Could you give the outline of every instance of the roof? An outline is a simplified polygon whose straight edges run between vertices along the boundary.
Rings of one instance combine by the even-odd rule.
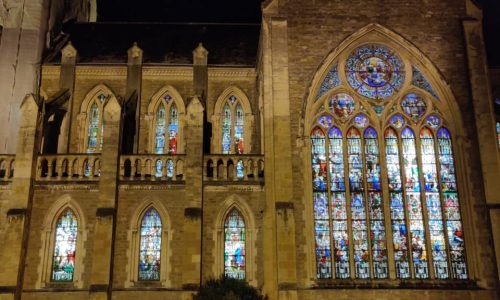
[[[65,42],[49,49],[45,56],[45,63],[60,63],[60,50],[69,40],[78,51],[78,63],[110,63],[119,64],[127,62],[127,50],[136,42],[143,51],[143,63],[180,65],[185,64],[192,64],[192,52],[201,42],[208,51],[208,65],[255,66],[260,32],[260,24],[211,24],[189,23],[75,23],[67,26],[64,31],[66,35]]]

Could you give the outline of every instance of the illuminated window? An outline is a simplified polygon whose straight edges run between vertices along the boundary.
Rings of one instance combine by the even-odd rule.
[[[161,245],[162,243],[162,222],[159,213],[154,208],[150,208],[146,212],[143,217],[140,230],[140,243],[138,276],[138,280],[143,281],[156,281],[160,280]]]
[[[155,123],[154,147],[155,154],[178,154],[179,128],[179,115],[177,107],[171,95],[167,94],[160,100],[156,109],[154,125]]]
[[[74,270],[75,268],[76,244],[78,232],[78,222],[72,210],[67,208],[60,216],[57,221],[55,231],[54,249],[53,253],[52,268],[52,281],[57,282],[69,282],[73,281]]]
[[[224,275],[228,277],[239,279],[245,279],[246,271],[246,256],[245,252],[246,248],[246,231],[245,222],[238,210],[232,209],[227,216],[225,221],[224,228]]]

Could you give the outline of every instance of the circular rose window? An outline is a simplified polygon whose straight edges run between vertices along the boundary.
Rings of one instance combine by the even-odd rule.
[[[377,45],[366,45],[355,49],[346,62],[346,75],[350,86],[356,90],[359,94],[372,99],[384,99],[390,97],[400,89],[404,82],[404,65],[398,56],[391,50],[385,47]]]

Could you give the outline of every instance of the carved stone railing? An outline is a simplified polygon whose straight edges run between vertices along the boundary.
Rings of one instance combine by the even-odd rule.
[[[208,155],[204,157],[204,181],[213,181],[254,182],[263,182],[264,178],[264,155]]]
[[[13,154],[4,154],[0,155],[0,181],[8,181],[12,180],[14,173],[15,155]]]
[[[38,156],[37,167],[37,174],[36,179],[40,181],[98,181],[99,179],[101,165],[100,154],[55,154],[53,155],[42,155]]]
[[[136,180],[143,181],[160,181],[164,180],[175,181],[184,181],[184,169],[185,155],[181,154],[174,155],[162,154],[138,154],[136,155],[122,155],[120,158],[120,179],[126,181],[132,181]]]

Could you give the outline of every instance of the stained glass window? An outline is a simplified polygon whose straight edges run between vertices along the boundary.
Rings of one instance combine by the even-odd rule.
[[[329,111],[339,118],[346,118],[352,115],[356,107],[355,102],[351,96],[345,93],[338,93],[340,94],[333,94],[328,101]]]
[[[338,73],[338,65],[336,64],[329,72],[323,81],[320,87],[320,89],[316,98],[317,99],[318,99],[324,94],[335,87],[339,86],[341,82],[340,81]]]
[[[160,280],[161,245],[162,243],[162,222],[159,213],[153,208],[149,208],[144,215],[141,223],[140,234],[140,240],[139,263],[138,270],[139,268],[138,279],[141,281],[156,281]]]
[[[498,144],[500,149],[500,122],[496,122],[496,126],[497,138]]]
[[[165,141],[165,135],[166,117],[165,108],[162,102],[160,104],[157,110],[156,117],[156,129],[155,146],[155,150],[157,154],[162,154],[164,153]]]
[[[223,110],[222,121],[222,153],[225,154],[230,154],[231,148],[231,109],[228,103],[226,103]]]
[[[245,257],[246,247],[245,243],[246,237],[245,221],[237,209],[232,209],[226,218],[224,228],[224,275],[228,277],[239,279],[245,279],[246,263],[246,255]]]
[[[88,129],[87,138],[88,138],[87,143],[87,153],[93,153],[101,150],[102,145],[99,136],[102,140],[102,127],[100,117],[100,110],[98,104],[94,101],[91,106],[89,113],[87,131]]]
[[[444,210],[446,221],[447,233],[450,255],[452,275],[454,279],[468,279],[465,252],[465,246],[462,225],[459,202],[457,190],[455,170],[451,138],[450,132],[445,128],[440,128],[437,134],[439,147],[438,148],[440,167],[441,189],[443,194]]]
[[[426,105],[424,101],[419,95],[412,93],[408,94],[407,94],[401,103],[402,108],[404,113],[408,116],[414,120],[416,120],[422,116],[426,111]]]
[[[234,139],[235,147],[235,153],[239,154],[243,154],[244,152],[243,127],[244,129],[244,113],[242,108],[240,104],[238,103],[236,107],[235,126],[235,135]]]
[[[178,132],[179,121],[178,120],[178,112],[175,103],[173,103],[170,108],[169,121],[168,132],[169,130],[169,144],[168,153],[171,154],[177,154]]]
[[[384,46],[376,45],[365,45],[354,50],[347,60],[345,66],[346,74],[349,85],[353,88],[360,94],[368,98],[375,99],[384,99],[389,97],[396,93],[402,86],[404,82],[405,73],[403,64],[399,57],[390,49]]]
[[[434,90],[432,86],[427,79],[420,71],[417,67],[413,66],[412,67],[412,85],[413,85],[422,89],[428,92],[437,99],[438,99],[438,97]]]
[[[68,282],[73,281],[74,270],[75,266],[76,244],[78,232],[78,222],[72,210],[70,209],[65,209],[57,221],[55,231],[54,250],[53,254],[52,273],[52,281],[59,282]]]

